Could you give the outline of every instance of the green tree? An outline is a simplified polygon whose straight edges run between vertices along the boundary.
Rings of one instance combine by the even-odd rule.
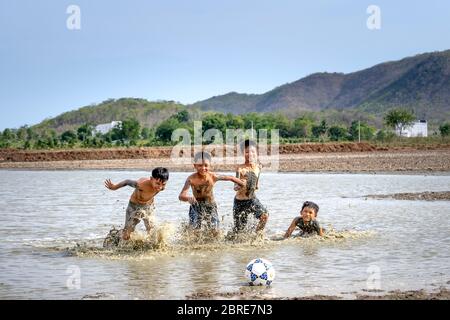
[[[153,133],[151,129],[147,127],[143,127],[141,131],[141,135],[142,139],[145,139],[146,140],[151,138]]]
[[[346,140],[347,134],[347,130],[345,127],[339,126],[331,126],[328,131],[330,138],[333,141],[337,141]]]
[[[230,113],[229,113],[227,114],[226,115],[226,128],[229,129],[244,129],[244,125],[245,125],[244,121],[240,115],[234,115]]]
[[[77,140],[77,135],[74,131],[70,130],[69,130],[62,133],[60,138],[63,143],[72,144],[74,144]]]
[[[314,137],[318,138],[322,138],[326,135],[328,128],[328,124],[327,126],[326,120],[322,120],[320,124],[318,125],[314,125],[312,128],[312,133]]]
[[[77,136],[80,141],[85,141],[87,138],[92,136],[93,127],[89,124],[82,124],[77,130]]]
[[[394,130],[398,130],[400,135],[401,136],[402,136],[403,130],[414,122],[415,118],[414,114],[405,109],[404,109],[398,108],[400,109],[393,109],[388,112],[384,118],[384,121],[387,126],[392,128]]]
[[[447,122],[445,123],[441,125],[440,125],[439,129],[441,136],[445,137],[450,135],[450,123]]]
[[[32,128],[28,127],[26,130],[27,135],[26,139],[29,140],[33,140],[37,139],[37,135],[33,130]]]
[[[374,127],[370,126],[366,123],[365,122],[353,121],[350,126],[348,130],[350,140],[354,141],[358,141],[360,136],[361,140],[363,140],[367,141],[373,139],[376,130]]]
[[[222,113],[209,113],[211,114],[206,114],[202,119],[202,127],[203,131],[205,131],[209,129],[216,129],[222,132],[222,134],[225,134],[225,131],[227,127],[227,120],[226,116]]]
[[[185,122],[189,122],[190,118],[189,113],[187,110],[183,110],[174,115],[175,119],[179,121],[181,123]]]
[[[139,139],[140,137],[141,130],[139,122],[134,118],[129,118],[125,120],[123,120],[121,126],[122,136],[124,140],[128,140],[130,141]]]
[[[312,128],[314,124],[313,120],[312,120],[308,118],[300,117],[296,119],[295,118],[292,128],[292,132],[294,136],[301,138],[306,138],[311,136],[312,132]]]
[[[253,122],[253,128],[256,130],[263,128],[261,124],[262,124],[262,117],[260,114],[253,112],[251,113],[249,113],[242,115],[242,119],[244,122],[244,129],[251,129]]]
[[[160,124],[156,129],[155,134],[156,138],[164,142],[170,142],[171,140],[172,132],[177,129],[182,127],[180,123],[177,119],[173,118],[168,118],[168,119],[160,123]]]
[[[2,136],[3,140],[8,141],[14,140],[15,136],[14,132],[11,129],[7,128],[3,130]]]
[[[262,116],[262,120],[260,124],[258,125],[258,129],[265,129],[267,130],[278,129],[280,137],[287,138],[291,136],[292,134],[292,125],[288,118],[284,115],[280,114],[276,113],[278,114],[266,114]]]
[[[27,138],[27,128],[28,128],[25,124],[25,126],[20,127],[17,131],[16,133],[17,137],[20,141],[25,141]]]

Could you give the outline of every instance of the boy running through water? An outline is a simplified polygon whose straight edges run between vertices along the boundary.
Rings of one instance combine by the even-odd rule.
[[[188,177],[179,196],[179,201],[190,202],[189,217],[190,224],[193,228],[199,230],[202,226],[202,222],[206,223],[207,229],[216,231],[217,233],[219,225],[219,221],[216,202],[214,201],[213,188],[217,181],[231,181],[239,185],[245,185],[242,181],[235,177],[231,176],[218,175],[210,171],[211,165],[211,155],[207,152],[197,152],[194,157],[194,167],[196,171]],[[189,188],[191,188],[193,195],[192,197],[188,195]]]
[[[136,225],[143,219],[148,234],[153,227],[152,219],[152,215],[155,209],[154,198],[160,191],[164,190],[169,177],[168,169],[160,167],[158,167],[152,170],[152,177],[148,178],[141,178],[137,180],[125,180],[117,184],[113,184],[110,179],[105,180],[105,187],[111,190],[116,190],[128,185],[135,189],[131,196],[129,202],[126,212],[125,224],[122,233],[123,240],[129,240],[131,232],[134,232]]]
[[[234,199],[233,211],[234,227],[234,232],[237,233],[242,232],[246,228],[249,214],[251,214],[256,218],[260,220],[256,228],[256,232],[263,230],[267,222],[269,215],[266,208],[261,203],[256,196],[255,192],[258,188],[258,183],[262,165],[261,167],[257,160],[257,146],[255,142],[247,139],[241,145],[241,149],[244,153],[245,163],[238,166],[236,170],[236,177],[245,182],[245,186],[236,185],[235,187],[236,195]]]

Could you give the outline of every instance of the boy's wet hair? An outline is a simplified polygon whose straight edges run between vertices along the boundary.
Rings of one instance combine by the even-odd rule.
[[[246,148],[253,147],[257,148],[257,143],[255,141],[248,139],[246,139],[246,140],[242,142],[240,146],[241,150],[242,151],[246,149]]]
[[[308,201],[304,202],[301,210],[302,212],[304,208],[310,208],[314,210],[317,216],[319,210],[319,206],[315,203],[311,201]]]
[[[210,153],[205,151],[199,151],[201,152],[197,152],[194,156],[194,164],[201,163],[207,160],[210,162],[211,162],[212,158]]]
[[[162,182],[168,181],[169,177],[169,172],[167,168],[159,167],[157,167],[152,170],[152,177],[159,180],[164,181]]]

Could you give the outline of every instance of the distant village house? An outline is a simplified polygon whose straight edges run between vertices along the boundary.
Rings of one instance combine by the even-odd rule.
[[[415,122],[412,125],[404,127],[403,129],[404,130],[396,129],[396,133],[398,136],[407,137],[427,137],[428,135],[427,121],[425,120],[419,120]]]
[[[94,129],[93,131],[93,135],[95,135],[99,133],[101,134],[105,134],[112,130],[113,128],[118,127],[123,123],[120,121],[112,121],[111,123],[101,124],[97,125]]]

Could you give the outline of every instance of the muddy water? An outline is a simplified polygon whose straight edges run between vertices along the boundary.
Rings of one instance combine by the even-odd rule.
[[[364,195],[450,190],[450,175],[277,174],[263,173],[257,197],[269,208],[270,217],[265,236],[270,238],[284,232],[293,218],[297,215],[303,201],[308,200],[317,202],[320,206],[318,219],[324,227],[334,231],[324,238],[292,239],[285,241],[259,240],[240,244],[219,242],[207,245],[191,246],[180,243],[180,224],[187,220],[188,205],[176,199],[188,173],[173,173],[165,191],[158,195],[156,215],[159,225],[165,228],[169,245],[159,250],[110,251],[101,249],[102,240],[112,226],[122,226],[131,188],[126,188],[113,192],[103,188],[103,179],[110,178],[114,181],[137,178],[149,174],[144,172],[110,171],[0,171],[2,186],[0,190],[0,298],[37,299],[119,299],[179,299],[198,294],[235,292],[240,290],[263,297],[303,296],[321,294],[349,297],[359,292],[419,289],[433,290],[441,286],[449,286],[450,274],[450,203],[446,201],[418,201],[364,198]],[[276,278],[271,288],[247,288],[243,275],[246,263],[257,256],[271,260],[277,272]],[[224,231],[231,229],[232,216],[233,185],[228,182],[219,182],[214,190]],[[143,225],[138,225],[139,232],[143,232]]]

